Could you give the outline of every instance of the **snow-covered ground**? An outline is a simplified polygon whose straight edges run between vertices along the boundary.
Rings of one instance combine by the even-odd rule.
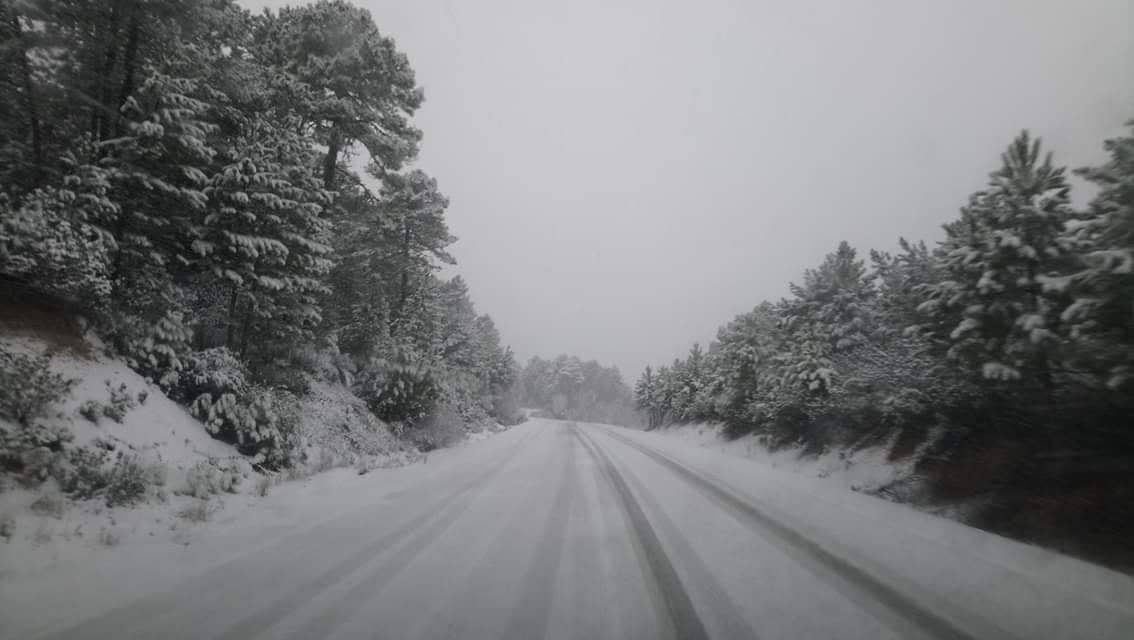
[[[189,414],[187,410],[166,397],[157,386],[148,382],[119,360],[103,355],[97,341],[90,345],[90,352],[79,353],[72,349],[59,349],[50,343],[34,337],[0,336],[0,346],[14,353],[37,355],[51,350],[51,370],[76,381],[70,393],[54,406],[49,421],[65,426],[75,437],[75,446],[93,446],[101,440],[107,448],[138,456],[143,463],[161,463],[168,468],[167,485],[176,490],[182,486],[190,469],[203,459],[234,460],[240,457],[233,447],[212,438],[200,422]],[[80,414],[80,407],[89,400],[108,405],[112,389],[126,393],[134,402],[120,423],[101,415],[93,422]]]
[[[358,477],[358,472],[417,463],[423,456],[394,437],[386,426],[371,415],[361,401],[342,386],[316,381],[301,402],[305,461],[301,466],[274,474],[260,474],[231,446],[212,438],[200,421],[119,360],[108,356],[96,339],[66,344],[26,331],[0,334],[0,346],[11,352],[32,355],[51,351],[51,370],[75,381],[73,388],[41,421],[63,427],[75,437],[70,446],[107,451],[108,464],[120,457],[131,457],[144,466],[154,482],[142,504],[109,508],[104,499],[72,500],[63,495],[53,479],[33,488],[23,488],[13,478],[0,478],[0,588],[21,581],[104,561],[110,562],[126,548],[138,546],[164,550],[187,548],[214,531],[259,528],[285,522],[290,523],[291,504],[325,503],[334,486]],[[91,421],[80,410],[87,403],[109,404],[112,392],[130,398],[131,406],[118,421],[97,413]]]
[[[721,638],[1127,638],[1134,622],[1134,578],[838,487],[831,482],[757,464],[670,437],[620,428],[536,419],[498,435],[432,453],[417,464],[358,475],[345,468],[281,487],[262,500],[232,499],[209,527],[198,528],[185,546],[161,542],[104,549],[32,574],[6,574],[0,582],[0,637],[159,637],[165,639],[269,637],[524,638],[716,637]]]
[[[273,486],[267,497],[245,492],[212,497],[210,518],[202,523],[179,512],[175,505],[154,504],[122,509],[74,508],[59,518],[43,517],[29,524],[53,532],[49,538],[18,535],[7,543],[0,542],[0,638],[26,638],[31,631],[81,619],[129,601],[171,588],[187,578],[252,554],[324,525],[360,513],[370,512],[391,499],[416,492],[434,483],[452,481],[468,469],[449,469],[452,458],[488,465],[503,445],[486,436],[470,438],[456,447],[431,452],[406,465],[360,473],[355,468],[343,467]],[[121,537],[109,544],[99,534],[106,527]],[[29,492],[19,492],[15,502],[32,497]]]

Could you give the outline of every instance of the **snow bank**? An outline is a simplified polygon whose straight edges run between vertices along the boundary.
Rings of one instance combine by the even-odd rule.
[[[911,454],[898,461],[889,460],[897,434],[885,441],[876,445],[854,449],[833,449],[818,455],[805,454],[802,448],[788,447],[772,451],[758,435],[750,435],[728,441],[723,435],[723,425],[711,424],[690,424],[664,428],[651,432],[692,446],[710,449],[754,461],[769,467],[805,476],[823,479],[829,483],[853,490],[871,493],[900,481],[911,478],[920,455],[934,439],[930,438]]]

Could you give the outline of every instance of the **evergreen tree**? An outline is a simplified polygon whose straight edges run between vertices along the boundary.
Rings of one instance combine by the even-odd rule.
[[[410,118],[423,101],[423,91],[416,86],[415,76],[406,56],[397,50],[393,40],[381,35],[368,11],[341,0],[320,0],[309,5],[282,8],[277,14],[266,13],[255,32],[256,57],[282,72],[284,78],[277,82],[280,92],[278,98],[300,114],[302,127],[326,148],[321,165],[324,189],[334,189],[338,183],[339,161],[354,143],[359,143],[366,149],[379,175],[398,170],[416,155],[421,132],[410,123]]]
[[[1069,263],[1069,248],[1063,238],[1063,226],[1073,218],[1064,168],[1054,167],[1050,153],[1042,157],[1040,143],[1022,132],[1002,156],[1002,167],[991,175],[988,189],[974,196],[958,221],[945,227],[947,236],[938,251],[942,281],[924,286],[928,299],[920,309],[939,324],[954,324],[946,337],[939,332],[937,338],[948,342],[948,355],[977,368],[987,378],[1010,380],[1027,376],[1050,388],[1058,343],[1057,332],[1061,302],[1043,287],[1044,279],[1067,274]]]
[[[1083,220],[1069,222],[1062,238],[1064,244],[1073,248],[1080,259],[1067,278],[1046,278],[1045,283],[1048,292],[1070,293],[1074,302],[1062,311],[1061,318],[1075,349],[1072,360],[1097,375],[1104,385],[1112,389],[1129,389],[1134,381],[1134,136],[1129,135],[1106,141],[1105,146],[1111,158],[1103,166],[1079,170],[1082,176],[1099,186],[1099,191]]]
[[[222,162],[206,189],[210,205],[193,246],[203,265],[227,292],[226,344],[245,356],[249,348],[271,343],[281,346],[312,340],[314,330],[320,320],[319,299],[326,290],[323,279],[330,268],[329,223],[319,216],[330,200],[314,174],[311,149],[291,128],[280,126],[261,116],[242,122],[243,135],[233,138],[221,152]]]

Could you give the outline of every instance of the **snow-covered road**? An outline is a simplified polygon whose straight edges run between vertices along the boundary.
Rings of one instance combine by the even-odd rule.
[[[275,523],[270,534],[217,535],[195,544],[197,557],[219,559],[207,565],[172,564],[154,549],[120,553],[114,567],[51,581],[28,591],[9,583],[11,601],[0,604],[4,637],[97,638],[587,638],[1129,638],[1134,631],[1134,579],[902,507],[656,435],[605,426],[534,420],[502,434],[446,453],[423,465],[372,473],[336,489],[325,501],[295,513],[293,529]]]

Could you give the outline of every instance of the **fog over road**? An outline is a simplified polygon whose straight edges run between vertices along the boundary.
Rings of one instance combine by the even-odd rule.
[[[1130,578],[866,496],[829,487],[652,434],[611,427],[537,419],[414,468],[375,472],[365,477],[375,491],[358,493],[357,507],[307,526],[195,575],[179,577],[164,590],[114,606],[41,636],[53,638],[556,638],[995,638],[1122,637],[1134,627],[1134,589]]]

